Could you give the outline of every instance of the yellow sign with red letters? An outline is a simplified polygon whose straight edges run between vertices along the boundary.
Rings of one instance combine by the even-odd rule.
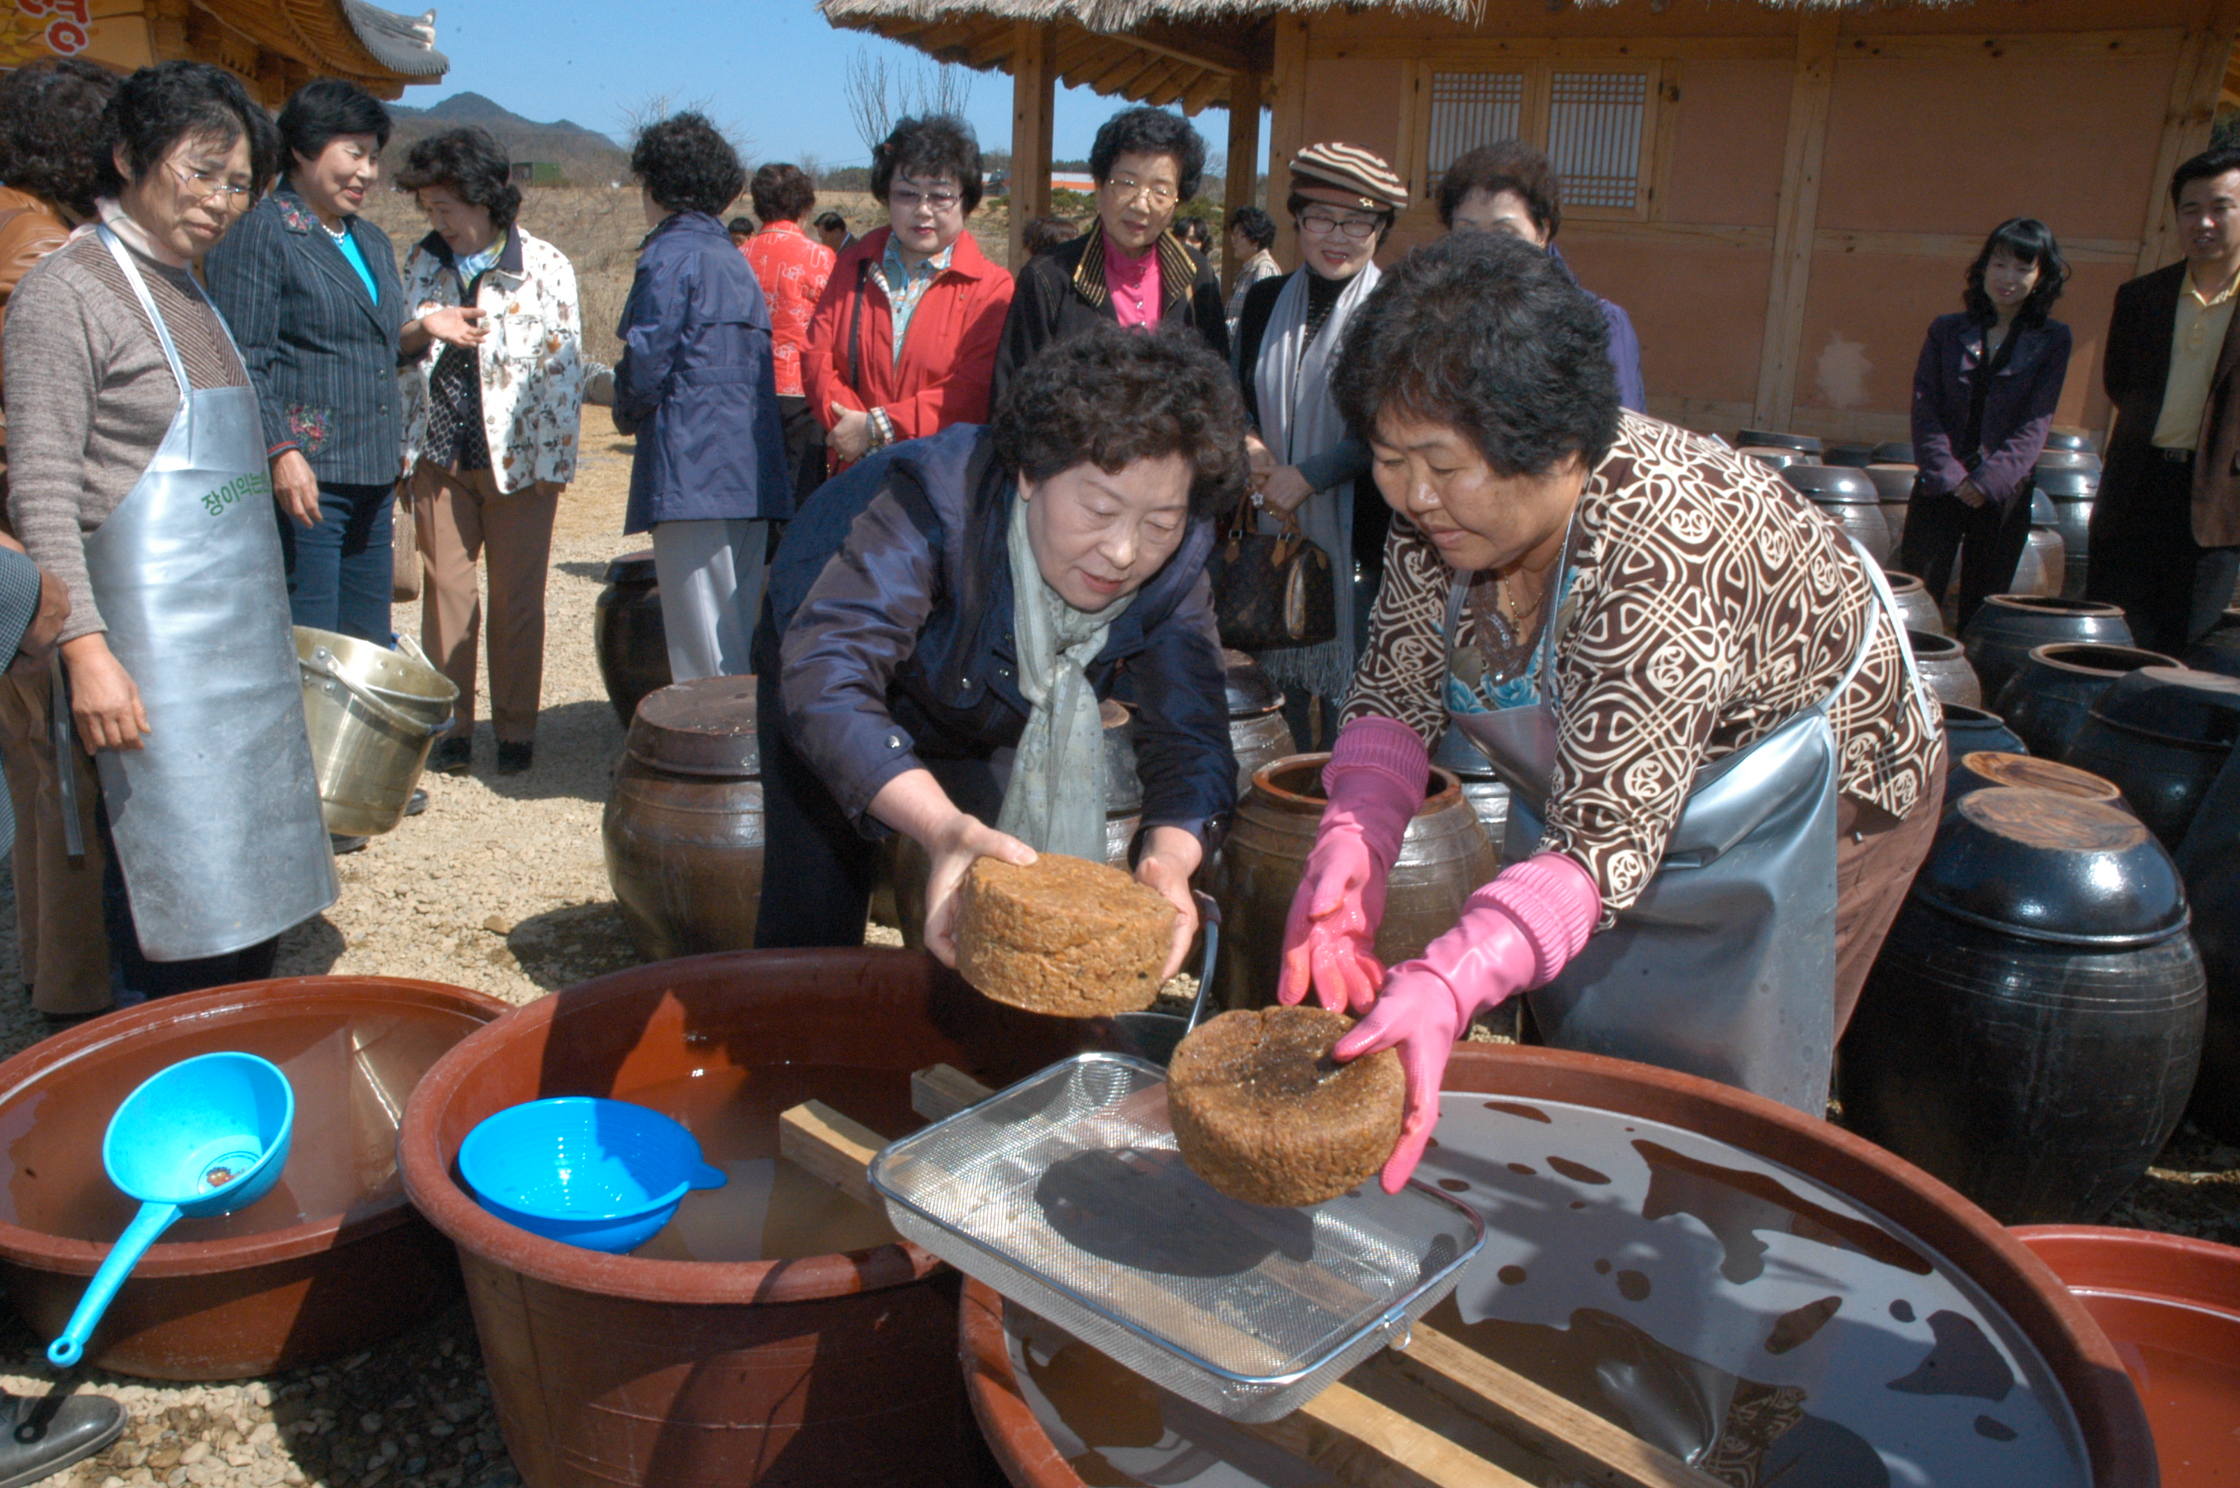
[[[92,0],[0,0],[0,67],[18,66],[51,55],[71,56],[85,51],[93,39]]]

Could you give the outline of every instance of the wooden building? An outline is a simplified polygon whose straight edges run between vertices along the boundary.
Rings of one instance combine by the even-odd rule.
[[[1317,139],[1348,139],[1386,155],[1416,197],[1386,255],[1438,234],[1427,190],[1456,153],[1496,138],[1522,137],[1549,150],[1569,184],[1560,244],[1584,283],[1627,308],[1640,332],[1651,410],[1698,428],[1789,427],[1837,438],[1905,438],[1912,372],[1929,319],[1959,307],[1963,272],[1989,229],[2010,215],[2038,216],[2054,229],[2075,272],[2056,312],[2076,333],[2061,422],[2105,426],[2098,359],[2116,286],[2179,255],[2165,186],[2175,164],[2206,145],[2230,66],[2240,0],[1972,0],[1842,6],[1802,0],[1433,0],[1272,5],[1260,0],[822,0],[832,24],[878,32],[945,59],[1014,76],[1013,180],[1046,181],[1053,83],[1084,84],[1118,99],[1233,111],[1227,188],[1232,204],[1250,199],[1261,106],[1270,109],[1275,201],[1290,152]],[[1021,203],[1014,224],[1043,206]]]
[[[385,99],[399,98],[407,85],[440,82],[450,62],[435,46],[435,11],[408,17],[359,0],[0,0],[0,68],[14,67],[50,54],[77,55],[123,70],[161,61],[187,59],[217,63],[240,75],[263,104],[276,108],[295,90],[315,77],[341,77]]]

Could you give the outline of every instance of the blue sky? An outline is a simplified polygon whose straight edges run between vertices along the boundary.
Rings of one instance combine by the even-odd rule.
[[[703,105],[759,159],[788,159],[811,153],[830,166],[867,163],[867,150],[855,132],[842,90],[848,64],[861,47],[904,67],[927,64],[920,53],[866,34],[832,29],[808,0],[626,0],[597,6],[578,0],[436,0],[438,45],[454,64],[442,85],[410,88],[401,102],[424,107],[460,90],[478,92],[532,121],[568,120],[612,135],[623,136],[633,115],[655,99]],[[1058,158],[1085,158],[1096,127],[1122,103],[1077,89],[1059,90],[1053,151]],[[1002,72],[970,73],[973,85],[968,115],[986,149],[1009,146],[1011,83]],[[1227,111],[1210,108],[1196,118],[1216,169],[1226,149]],[[412,0],[386,0],[397,9],[413,9]]]

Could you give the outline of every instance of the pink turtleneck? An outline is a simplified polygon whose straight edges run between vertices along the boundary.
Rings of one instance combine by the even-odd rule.
[[[1119,324],[1124,328],[1154,328],[1160,320],[1162,282],[1157,243],[1139,257],[1129,257],[1107,237],[1103,243],[1106,286],[1111,295]]]

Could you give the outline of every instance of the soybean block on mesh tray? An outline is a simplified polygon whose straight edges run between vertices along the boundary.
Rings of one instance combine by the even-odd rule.
[[[1341,1013],[1302,1005],[1227,1012],[1192,1031],[1179,1045],[1168,1068],[1168,1111],[1181,1157],[1209,1185],[1232,1198],[1263,1205],[1298,1206],[1319,1203],[1348,1192],[1377,1173],[1399,1139],[1405,1083],[1396,1054],[1389,1050],[1340,1064],[1330,1058],[1332,1047],[1355,1021]]]
[[[957,969],[971,985],[994,1000],[1030,1011],[1069,1017],[1093,1017],[1145,1010],[1156,1000],[1178,913],[1169,900],[1115,868],[1073,857],[1046,853],[1024,867],[984,856],[975,862],[960,885],[956,926]]]

